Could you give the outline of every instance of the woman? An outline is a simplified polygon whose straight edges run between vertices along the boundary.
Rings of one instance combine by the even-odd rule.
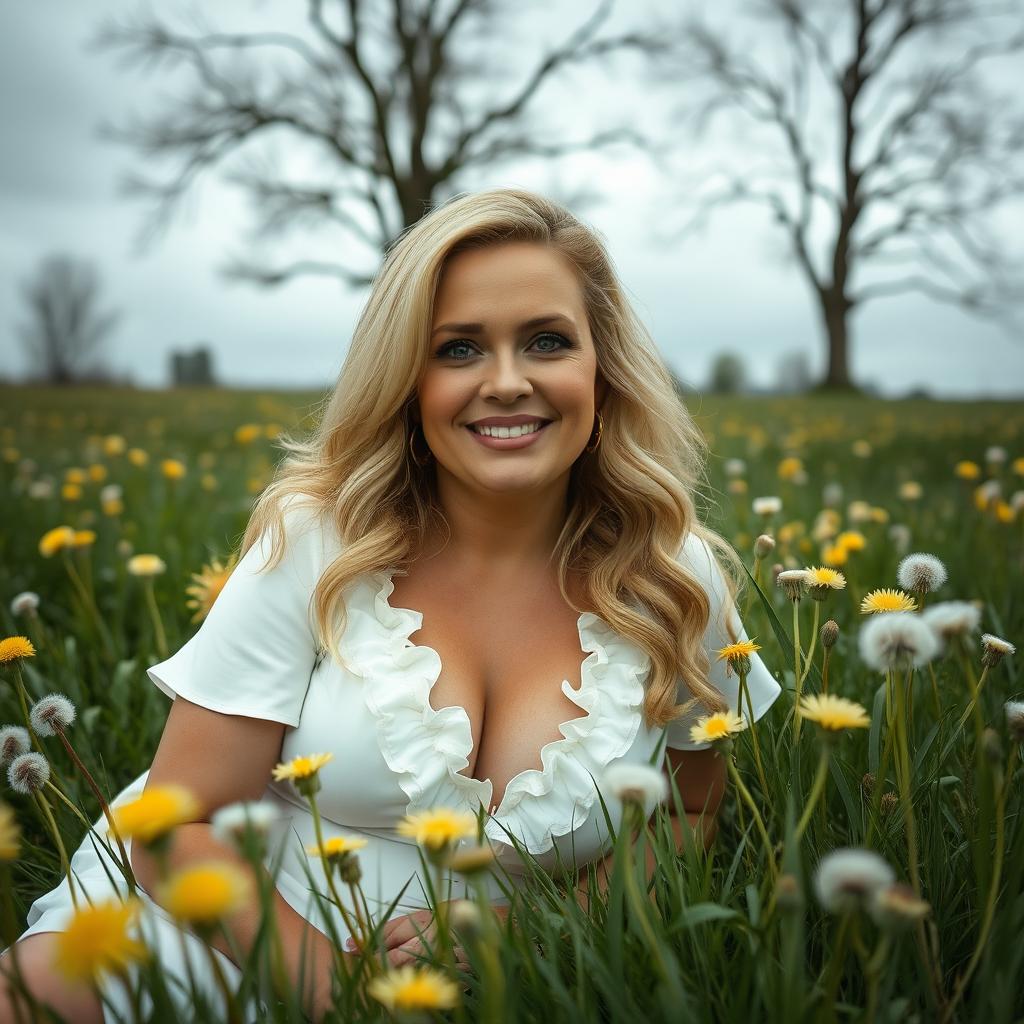
[[[743,634],[718,557],[736,561],[728,546],[696,520],[693,497],[704,471],[702,441],[650,339],[628,304],[600,240],[564,208],[528,191],[503,189],[456,197],[411,227],[387,256],[358,325],[333,395],[311,440],[291,443],[277,478],[258,499],[242,543],[243,557],[197,634],[148,677],[174,700],[152,767],[117,799],[133,798],[148,784],[179,782],[197,793],[205,814],[176,833],[175,862],[232,852],[210,835],[209,813],[237,799],[260,799],[283,811],[293,839],[278,876],[276,906],[294,975],[302,939],[312,940],[317,968],[306,1005],[316,1019],[330,996],[330,929],[305,888],[305,868],[322,882],[320,863],[303,851],[315,842],[310,814],[287,782],[269,782],[274,763],[317,751],[334,754],[319,776],[326,836],[357,834],[371,840],[359,854],[365,892],[381,913],[406,885],[390,935],[392,963],[408,962],[420,948],[411,923],[428,924],[418,849],[395,828],[406,813],[438,806],[488,811],[485,833],[512,877],[524,870],[518,842],[545,867],[574,861],[582,876],[608,853],[608,836],[594,783],[612,763],[655,763],[675,775],[688,811],[711,807],[703,825],[710,835],[724,771],[720,757],[688,736],[691,723],[708,710],[737,709],[737,682],[714,652]],[[101,1021],[105,1012],[89,993],[70,991],[49,971],[50,944],[71,913],[66,881],[34,903],[19,947],[34,989],[69,1008],[72,1019]],[[781,690],[755,654],[748,680],[755,719],[771,705]],[[72,864],[90,893],[111,888],[89,843],[83,843]],[[167,972],[180,972],[180,934],[154,903]],[[247,950],[257,921],[255,908],[231,922],[240,946]],[[141,848],[130,855],[146,893],[156,872]],[[607,796],[616,828],[622,806]],[[239,974],[224,945],[223,968]]]

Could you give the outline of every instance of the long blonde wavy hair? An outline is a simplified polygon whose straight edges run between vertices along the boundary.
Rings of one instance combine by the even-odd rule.
[[[344,665],[338,645],[346,622],[344,591],[358,576],[413,564],[432,528],[448,526],[436,497],[433,469],[419,467],[410,455],[411,409],[426,362],[436,291],[448,257],[467,248],[526,241],[555,247],[576,268],[601,375],[608,381],[600,443],[594,453],[581,453],[570,471],[571,508],[552,555],[564,599],[575,611],[592,610],[614,630],[650,654],[644,705],[647,727],[662,726],[692,708],[693,700],[677,705],[677,679],[711,711],[727,710],[722,694],[708,682],[708,658],[701,645],[711,606],[704,586],[677,559],[683,540],[692,532],[707,542],[725,572],[730,602],[737,592],[738,559],[727,543],[699,522],[693,498],[705,483],[706,445],[651,338],[627,301],[600,237],[559,204],[530,191],[513,188],[458,194],[407,229],[391,246],[375,278],[334,389],[321,406],[317,424],[304,440],[285,436],[279,442],[286,451],[273,480],[257,498],[241,543],[241,556],[269,529],[273,547],[264,569],[277,564],[284,551],[283,503],[294,494],[332,520],[342,541],[341,554],[322,572],[311,601],[321,647]],[[589,608],[575,608],[566,590],[568,573],[581,573]]]

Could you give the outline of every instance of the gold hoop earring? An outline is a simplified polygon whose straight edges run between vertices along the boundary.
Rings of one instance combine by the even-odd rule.
[[[597,434],[592,443],[588,443],[585,449],[587,453],[595,451],[600,443],[601,436],[603,431],[603,419],[600,412],[597,412],[596,416],[597,424]],[[591,436],[593,439],[593,430]]]
[[[414,442],[417,430],[418,428],[423,434],[421,424],[415,423],[409,435],[409,449],[412,458],[418,466],[423,467],[429,465],[433,458],[433,454],[427,446],[427,454],[421,459],[416,453],[414,446]],[[424,434],[424,444],[426,442]]]

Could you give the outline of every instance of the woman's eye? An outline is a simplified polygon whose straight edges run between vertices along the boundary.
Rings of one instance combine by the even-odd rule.
[[[467,341],[457,340],[446,343],[439,348],[436,354],[438,358],[452,358],[458,361],[465,361],[465,358],[454,355],[454,351],[460,348],[472,348],[473,346]],[[535,344],[546,341],[556,341],[563,347],[571,347],[571,343],[559,334],[551,333],[545,333],[535,338]],[[541,347],[541,352],[556,352],[559,348],[547,348]]]

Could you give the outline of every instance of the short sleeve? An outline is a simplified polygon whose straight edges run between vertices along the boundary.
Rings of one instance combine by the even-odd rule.
[[[727,669],[727,662],[718,658],[718,650],[734,641],[726,628],[727,613],[737,639],[748,639],[733,602],[728,599],[727,584],[708,544],[695,534],[689,533],[678,555],[679,561],[705,585],[710,599],[710,613],[702,644],[709,660],[709,683],[720,691],[733,712],[739,713],[739,675]],[[754,722],[763,715],[781,693],[781,688],[756,652],[750,656],[751,668],[746,680]],[[690,727],[711,711],[698,700],[688,713],[669,723],[666,729],[666,745],[675,749],[694,750],[705,749],[711,745],[690,740]],[[678,685],[677,703],[684,703],[693,697],[681,678]],[[749,711],[745,699],[742,715],[749,719]]]
[[[172,699],[179,696],[213,711],[275,721],[296,727],[316,660],[317,644],[309,606],[323,566],[323,530],[320,519],[308,507],[289,497],[284,510],[285,549],[278,564],[260,572],[272,551],[271,532],[265,531],[238,562],[196,634],[171,657],[147,669],[150,680]]]

